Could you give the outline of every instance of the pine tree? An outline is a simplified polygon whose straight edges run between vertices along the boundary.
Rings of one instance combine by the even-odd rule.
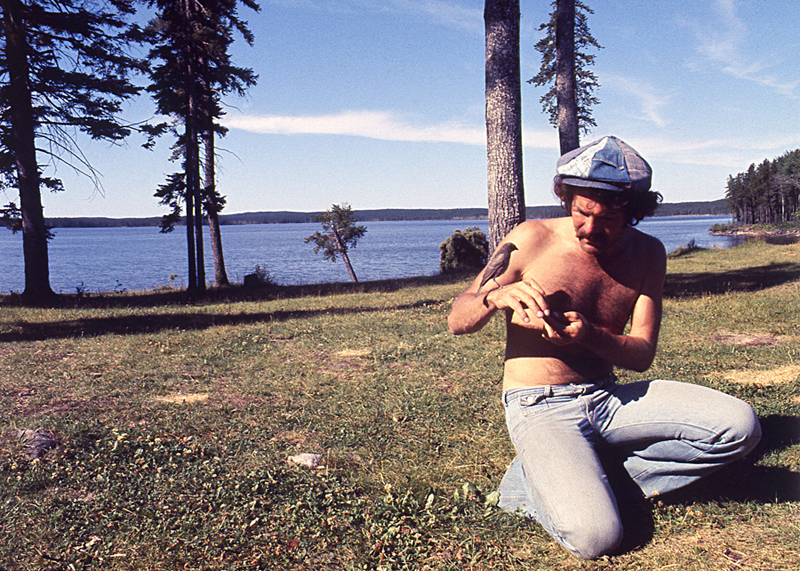
[[[159,113],[173,117],[176,140],[174,158],[182,161],[182,172],[171,175],[167,183],[159,188],[155,195],[173,210],[162,219],[162,231],[170,231],[181,217],[181,197],[185,204],[189,276],[188,287],[190,291],[206,289],[202,229],[204,207],[212,224],[217,223],[212,232],[215,238],[215,261],[222,262],[217,214],[224,204],[213,180],[213,136],[226,131],[216,122],[222,115],[219,95],[235,91],[241,94],[246,88],[255,84],[256,76],[251,70],[231,65],[228,49],[233,40],[233,30],[240,32],[249,44],[253,41],[252,33],[237,15],[238,0],[155,0],[159,15],[148,27],[155,37],[155,46],[149,56],[157,62],[150,72],[152,83],[148,88],[156,102]],[[201,139],[205,139],[207,169],[202,169],[200,148]],[[257,11],[260,6],[249,0],[241,0],[247,6]],[[225,269],[218,268],[218,278]],[[201,185],[201,168],[204,174]]]
[[[579,133],[588,134],[596,125],[591,109],[600,102],[594,94],[599,85],[597,77],[589,68],[595,64],[595,55],[587,52],[588,48],[603,49],[589,30],[587,14],[595,13],[586,5],[578,0],[555,0],[551,3],[554,9],[548,21],[540,25],[539,30],[547,33],[534,48],[543,56],[539,73],[527,82],[538,87],[550,87],[540,99],[544,113],[548,116],[551,124],[558,128],[562,155],[579,146]]]
[[[86,0],[36,0],[25,2],[18,0],[0,0],[2,23],[0,30],[0,187],[17,188],[19,192],[19,206],[13,201],[2,210],[4,222],[13,229],[22,231],[25,272],[25,289],[22,296],[29,302],[46,303],[54,296],[49,280],[48,247],[49,231],[45,224],[41,188],[60,192],[64,187],[58,178],[44,176],[44,164],[61,162],[90,177],[99,185],[96,173],[75,143],[75,132],[80,131],[94,139],[119,142],[131,133],[133,126],[124,123],[119,117],[122,103],[139,92],[129,79],[132,73],[144,70],[144,64],[127,53],[132,44],[142,40],[138,28],[126,22],[134,12],[134,0],[114,0],[102,5]]]
[[[315,254],[322,250],[324,259],[335,262],[341,256],[353,282],[358,281],[349,257],[348,252],[351,248],[355,248],[359,240],[367,231],[366,227],[357,224],[351,206],[347,203],[340,205],[334,205],[327,211],[312,217],[315,221],[322,223],[323,232],[318,231],[306,238],[304,243],[313,243]]]

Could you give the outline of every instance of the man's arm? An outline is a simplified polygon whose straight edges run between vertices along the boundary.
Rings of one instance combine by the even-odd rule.
[[[454,300],[447,322],[450,332],[456,335],[475,332],[481,329],[491,318],[497,309],[496,305],[488,300],[489,293],[494,290],[487,289],[478,295],[474,284]]]
[[[635,305],[632,319],[630,332],[626,335],[616,334],[595,326],[590,325],[582,344],[596,354],[602,357],[617,367],[643,372],[649,368],[655,357],[661,318],[661,300],[657,300],[645,295],[640,295]]]
[[[510,309],[516,312],[522,322],[529,323],[536,317],[541,317],[549,313],[543,290],[532,280],[521,281],[523,252],[515,248],[504,248],[504,244],[518,244],[523,251],[530,236],[530,231],[523,224],[514,229],[498,247],[495,254],[484,269],[476,278],[468,289],[455,299],[448,320],[448,327],[453,334],[473,333],[481,329],[491,318],[498,309]],[[485,275],[500,263],[499,256],[509,256],[506,270],[481,287]]]

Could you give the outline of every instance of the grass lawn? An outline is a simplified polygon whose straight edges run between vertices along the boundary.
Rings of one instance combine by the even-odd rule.
[[[800,566],[800,247],[752,243],[730,250],[693,251],[670,259],[662,334],[656,362],[645,375],[620,371],[621,382],[653,377],[675,379],[715,387],[751,402],[762,421],[765,438],[750,457],[656,503],[631,535],[633,550],[587,563],[568,556],[537,524],[497,511],[491,497],[513,455],[499,402],[504,332],[499,316],[476,335],[453,337],[444,324],[452,300],[468,282],[437,277],[353,285],[278,288],[259,293],[230,290],[190,304],[168,294],[93,297],[55,309],[20,308],[5,298],[0,318],[0,570],[152,569],[156,570],[221,569],[437,569],[794,570]],[[60,444],[36,460],[27,458],[18,430],[45,430]],[[309,469],[286,460],[300,454],[317,454],[318,466]]]

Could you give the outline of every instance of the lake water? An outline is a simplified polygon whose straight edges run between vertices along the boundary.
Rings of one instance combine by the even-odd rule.
[[[183,287],[187,286],[186,239],[184,228],[179,228],[170,234],[161,234],[156,227],[141,228],[57,228],[49,249],[51,287],[58,293],[75,293],[79,288],[90,293],[118,290],[141,291],[168,285]],[[239,282],[257,266],[265,268],[276,283],[285,285],[350,281],[342,260],[333,263],[314,253],[312,245],[303,243],[305,238],[321,228],[318,223],[222,226],[222,237],[226,266],[230,282]],[[366,222],[367,232],[350,255],[357,277],[362,281],[437,274],[439,265],[439,245],[456,230],[476,226],[487,233],[487,220],[445,221]],[[637,228],[660,239],[670,252],[694,239],[698,246],[727,248],[740,243],[740,239],[709,235],[708,230],[714,223],[730,223],[730,217],[710,216],[652,218],[641,222]],[[21,236],[0,229],[0,293],[20,292],[25,288]],[[206,243],[206,274],[209,282],[213,282],[213,264],[209,247]]]

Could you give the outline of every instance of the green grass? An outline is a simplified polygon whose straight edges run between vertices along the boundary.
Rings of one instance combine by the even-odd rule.
[[[497,511],[489,500],[513,454],[499,402],[504,325],[498,317],[476,335],[453,337],[444,324],[452,300],[468,282],[437,278],[366,284],[219,292],[189,303],[177,294],[93,297],[55,309],[23,309],[7,298],[0,318],[0,569],[498,569],[796,569],[800,564],[800,337],[800,247],[751,243],[732,250],[693,251],[670,260],[663,330],[656,364],[644,375],[621,372],[622,381],[648,377],[673,378],[720,388],[752,403],[762,420],[766,437],[751,457],[655,504],[639,534],[642,545],[622,555],[585,563],[568,556],[538,525]],[[38,460],[28,460],[13,433],[24,428],[49,430],[61,444]],[[287,457],[304,452],[322,454],[322,468],[313,471],[288,464]]]

